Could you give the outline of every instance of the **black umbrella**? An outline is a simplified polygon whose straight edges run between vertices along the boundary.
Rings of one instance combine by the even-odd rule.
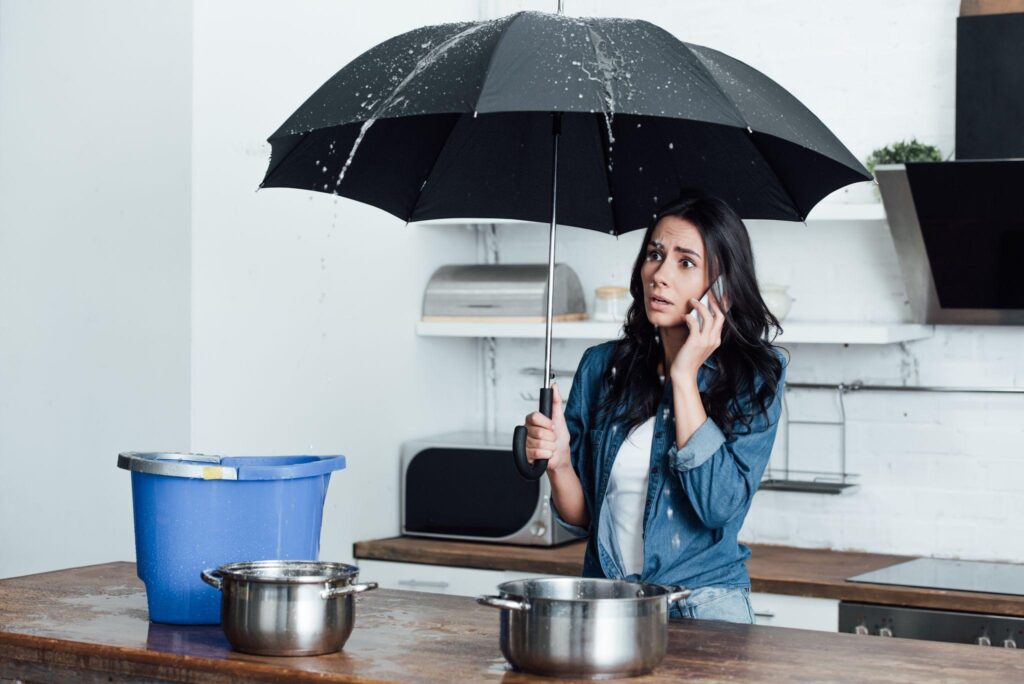
[[[685,187],[698,187],[726,201],[744,218],[802,220],[821,198],[842,186],[872,178],[857,160],[815,116],[783,88],[753,68],[710,48],[684,43],[648,21],[577,17],[522,11],[497,20],[428,26],[399,35],[363,53],[328,80],[270,138],[272,157],[261,187],[289,187],[341,195],[379,207],[406,221],[470,217],[550,222],[545,371],[540,410],[551,416],[551,292],[557,223],[615,234],[645,228],[655,210]],[[517,465],[525,477],[539,478],[547,463],[528,464],[525,457],[525,427],[517,426],[514,444]]]

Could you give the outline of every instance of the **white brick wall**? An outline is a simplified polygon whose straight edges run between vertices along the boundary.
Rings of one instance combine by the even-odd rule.
[[[1024,396],[879,392],[847,395],[847,468],[859,475],[860,489],[846,496],[827,496],[764,491],[758,494],[742,533],[744,541],[962,558],[1024,561],[1024,537],[1018,529],[1024,518]],[[619,3],[567,0],[566,12],[578,15],[625,15],[650,19],[684,40],[718,48],[763,70],[800,98],[862,159],[875,147],[913,135],[950,153],[954,137],[955,20],[959,2],[946,0],[888,3],[880,0],[834,3],[794,0],[755,2],[735,0]],[[794,224],[750,222],[761,281],[788,283],[795,300],[789,320],[904,321],[909,317],[896,257],[884,223]],[[929,340],[886,346],[793,345],[789,381],[972,386],[1024,386],[1024,328],[944,326]],[[625,284],[641,235],[636,232],[616,239],[567,227],[559,233],[558,255],[578,272],[588,294],[599,284]],[[539,377],[520,374],[520,368],[544,363],[541,340],[502,340],[498,346],[498,426],[517,424],[536,404],[519,399],[520,390],[536,393]],[[825,471],[837,467],[835,432],[818,426],[793,426],[791,466]],[[499,243],[502,262],[543,261],[546,256],[546,228],[500,227]],[[834,417],[835,400],[826,393],[793,390],[789,402],[795,418]],[[522,8],[554,11],[556,2],[482,1],[483,16],[495,16]],[[555,341],[553,367],[574,369],[588,342]],[[839,193],[845,201],[871,200],[871,186],[865,183]]]

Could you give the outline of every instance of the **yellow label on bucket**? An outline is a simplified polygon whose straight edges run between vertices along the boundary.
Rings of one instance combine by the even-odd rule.
[[[203,472],[202,476],[204,480],[216,480],[223,479],[223,468],[219,466],[208,466],[203,468]]]

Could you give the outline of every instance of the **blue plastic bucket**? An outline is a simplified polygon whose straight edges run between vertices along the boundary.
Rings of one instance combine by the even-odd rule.
[[[344,456],[303,456],[224,457],[182,453],[120,453],[117,466],[131,472],[137,568],[137,574],[146,587],[150,620],[175,624],[219,624],[221,594],[200,579],[201,570],[233,562],[263,560],[318,560],[323,507],[331,472],[345,468]]]

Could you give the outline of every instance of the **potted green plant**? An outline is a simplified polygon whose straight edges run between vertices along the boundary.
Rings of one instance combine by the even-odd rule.
[[[903,140],[872,151],[865,161],[865,166],[873,176],[876,165],[924,161],[943,161],[940,150],[934,146],[919,142],[915,137],[909,141]],[[880,197],[877,184],[874,190],[876,198]]]

